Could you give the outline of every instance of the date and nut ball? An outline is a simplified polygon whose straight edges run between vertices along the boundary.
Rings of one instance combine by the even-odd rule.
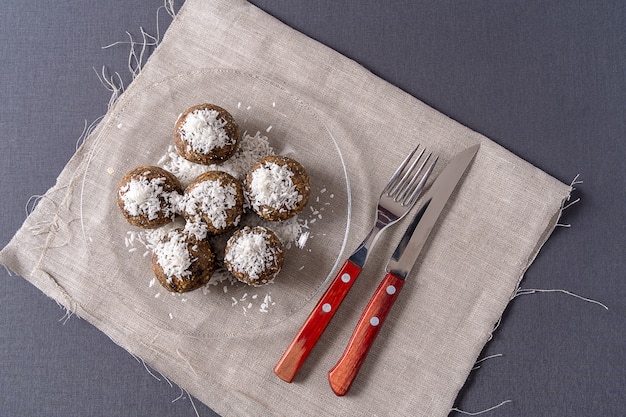
[[[193,234],[189,234],[178,228],[170,230],[164,238],[153,248],[152,263],[152,269],[160,284],[169,291],[181,293],[191,291],[201,287],[209,281],[215,268],[215,257],[212,249],[208,241],[196,238]]]
[[[240,182],[228,173],[219,171],[207,171],[196,178],[185,190],[183,198],[182,207],[183,214],[188,223],[188,229],[192,229],[194,225],[198,225],[202,228],[206,228],[206,233],[213,235],[223,234],[232,230],[238,225],[243,214],[243,188]]]
[[[254,227],[246,226],[233,234],[227,243],[224,260],[224,264],[231,274],[241,281],[253,286],[259,286],[271,282],[280,271],[284,261],[285,251],[282,243],[275,233],[264,227],[258,226]]]
[[[132,225],[148,229],[157,228],[171,222],[178,213],[178,206],[182,193],[182,188],[177,178],[169,172],[159,167],[153,166],[141,166],[125,174],[118,186],[117,193],[117,202],[126,220]]]
[[[300,163],[290,158],[279,155],[269,155],[258,160],[250,169],[246,176],[245,185],[246,191],[252,210],[265,220],[278,221],[286,220],[301,212],[307,204],[310,193],[310,182],[309,177],[304,168]]]
[[[236,152],[239,142],[239,127],[229,112],[219,106],[205,103],[194,106],[184,111],[179,117],[175,125],[174,140],[176,149],[181,156],[194,163],[208,165],[221,163],[228,159]]]

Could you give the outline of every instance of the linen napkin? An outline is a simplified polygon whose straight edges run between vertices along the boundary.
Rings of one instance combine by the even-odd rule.
[[[117,343],[224,416],[414,415],[419,416],[447,416],[457,395],[522,277],[556,224],[570,188],[486,138],[457,123],[367,71],[363,67],[285,25],[244,0],[187,0],[140,74],[114,104],[1,254],[0,261],[72,312],[92,323]],[[303,163],[312,178],[312,194],[308,209],[289,224],[275,225],[295,234],[282,272],[272,285],[256,288],[219,279],[200,291],[174,296],[155,284],[150,266],[148,235],[126,224],[115,203],[116,188],[123,174],[138,165],[162,165],[178,170],[182,165],[171,148],[174,122],[183,110],[204,101],[229,109],[247,135],[250,155],[266,145]],[[355,324],[383,274],[385,263],[402,232],[402,223],[383,235],[358,281],[293,383],[287,384],[274,376],[272,369],[321,294],[338,265],[358,244],[372,225],[377,197],[396,166],[418,142],[440,157],[436,175],[455,154],[471,144],[482,144],[477,156],[449,202],[347,397],[336,397],[328,386],[327,373],[342,353]]]

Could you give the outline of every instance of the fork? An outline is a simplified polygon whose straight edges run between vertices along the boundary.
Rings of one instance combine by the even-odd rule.
[[[419,144],[404,160],[391,177],[381,194],[377,205],[376,220],[370,232],[352,255],[346,260],[330,285],[315,307],[274,368],[274,372],[278,377],[287,382],[292,381],[325,329],[366,263],[369,254],[383,230],[397,222],[407,214],[416,203],[434,167],[436,160],[428,164],[432,154],[428,154],[418,167],[419,162],[425,153],[425,149],[410,163],[419,148]]]

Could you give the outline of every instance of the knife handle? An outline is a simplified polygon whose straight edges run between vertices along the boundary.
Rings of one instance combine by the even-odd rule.
[[[361,271],[361,267],[347,259],[346,261],[305,322],[274,368],[274,372],[278,377],[287,382],[292,381],[325,329]]]
[[[337,363],[328,373],[330,386],[336,395],[342,396],[347,393],[358,373],[385,319],[404,284],[404,280],[388,272],[371,299],[363,313],[353,333],[343,354]]]

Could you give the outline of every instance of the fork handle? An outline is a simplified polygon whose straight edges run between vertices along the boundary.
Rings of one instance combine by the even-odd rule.
[[[350,260],[346,260],[342,267],[303,325],[274,368],[274,372],[278,377],[287,382],[292,382],[295,376],[332,318],[354,282],[360,273],[362,268]]]
[[[353,333],[343,354],[337,363],[328,373],[329,383],[334,393],[339,396],[345,395],[356,377],[384,321],[404,284],[404,280],[388,272],[377,289],[364,311]]]

